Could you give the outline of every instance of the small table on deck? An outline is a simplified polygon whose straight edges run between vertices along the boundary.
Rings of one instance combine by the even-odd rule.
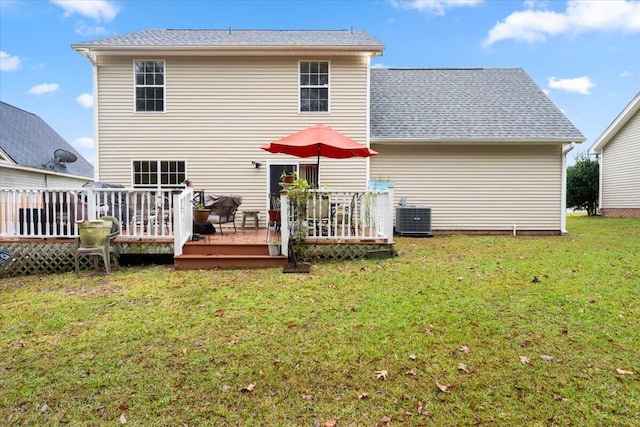
[[[246,221],[249,217],[249,219],[253,218],[254,220],[255,228],[258,229],[259,227],[259,217],[260,211],[242,211],[242,223],[241,228],[244,229],[246,228]]]

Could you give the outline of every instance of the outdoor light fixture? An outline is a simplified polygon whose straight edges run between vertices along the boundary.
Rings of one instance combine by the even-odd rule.
[[[263,165],[260,162],[252,161],[252,166],[253,164],[255,168],[259,168]]]

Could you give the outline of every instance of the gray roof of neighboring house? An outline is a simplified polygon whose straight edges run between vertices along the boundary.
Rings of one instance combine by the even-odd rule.
[[[237,30],[233,29],[223,30],[173,29],[151,29],[142,31],[74,44],[72,48],[129,47],[139,48],[144,47],[243,47],[292,47],[345,48],[350,47],[362,49],[374,48],[381,51],[386,46],[363,30]]]
[[[16,164],[45,171],[51,171],[73,175],[83,176],[93,180],[93,166],[57,133],[42,119],[36,115],[0,101],[0,147]],[[77,156],[77,161],[70,163],[66,163],[66,168],[57,163],[52,167],[43,166],[53,159],[53,154],[56,149],[63,149],[73,153]]]
[[[581,142],[586,139],[521,68],[436,69],[382,69],[371,68],[371,136],[372,140],[397,139],[443,141],[539,141]]]

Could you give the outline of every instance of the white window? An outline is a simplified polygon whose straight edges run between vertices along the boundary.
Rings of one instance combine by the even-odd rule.
[[[158,61],[134,61],[135,87],[135,112],[164,112],[165,104],[165,62],[160,60]]]
[[[329,112],[329,62],[325,61],[301,61],[299,64],[300,104],[300,112]]]
[[[143,161],[133,161],[133,186],[136,188],[180,188],[186,177],[186,165],[185,161],[175,161],[145,160]]]

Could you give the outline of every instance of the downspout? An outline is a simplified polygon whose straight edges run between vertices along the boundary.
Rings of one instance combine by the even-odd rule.
[[[567,203],[566,205],[567,189],[567,164],[566,157],[569,152],[575,148],[575,142],[571,142],[570,144],[564,144],[562,152],[562,177],[561,200],[561,234],[568,234],[566,227]]]
[[[603,154],[605,149],[603,146],[599,155],[597,155],[597,159],[599,163],[599,172],[598,195],[598,208],[602,213],[602,204],[603,196],[602,198],[603,190],[603,164],[604,158]]]
[[[371,57],[369,54],[366,61],[367,63],[366,96],[366,142],[365,140],[367,148],[371,148],[370,139],[370,101],[371,87],[370,82],[371,76],[370,71]],[[368,185],[370,178],[370,164],[371,158],[370,156],[366,158],[365,183],[365,189],[368,189]]]
[[[88,48],[84,50],[85,57],[92,63],[92,68],[93,102],[94,100],[93,109],[94,135],[94,181],[99,181],[99,154],[98,146],[99,148],[98,115],[98,96],[97,87],[98,80],[97,69],[98,67],[97,60],[94,54]]]

